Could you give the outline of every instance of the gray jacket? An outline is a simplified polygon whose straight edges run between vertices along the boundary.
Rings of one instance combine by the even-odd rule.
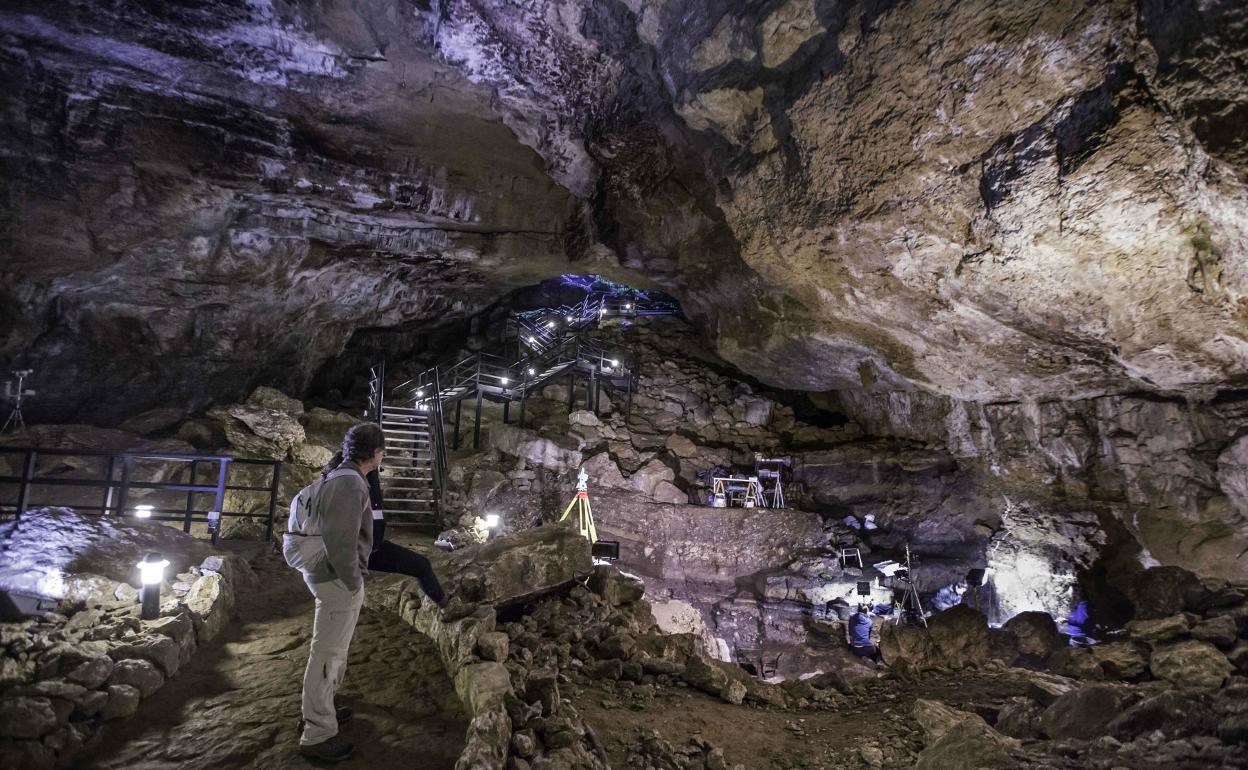
[[[315,508],[314,513],[320,517],[323,541],[327,556],[307,577],[313,584],[339,579],[353,592],[361,589],[372,547],[373,531],[370,499],[368,483],[355,462],[348,460],[339,465],[339,469],[349,469],[357,472],[326,480],[312,504]]]

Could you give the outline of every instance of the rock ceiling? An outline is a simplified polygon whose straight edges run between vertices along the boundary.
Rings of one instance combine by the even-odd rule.
[[[802,389],[922,390],[966,400],[1052,399],[1146,390],[1200,397],[1248,383],[1248,13],[1242,2],[886,2],[675,0],[347,0],[292,2],[265,0],[9,2],[0,14],[0,171],[0,360],[57,366],[39,379],[45,405],[68,417],[98,417],[102,403],[202,403],[264,381],[296,390],[359,329],[435,322],[472,312],[507,290],[564,272],[597,272],[674,292],[727,359],[773,385]]]

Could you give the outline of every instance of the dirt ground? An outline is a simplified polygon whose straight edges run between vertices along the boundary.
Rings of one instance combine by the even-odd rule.
[[[834,696],[834,700],[793,709],[747,705],[735,706],[684,686],[654,687],[583,679],[568,693],[581,713],[605,742],[613,767],[636,767],[637,743],[652,729],[676,748],[698,737],[722,749],[730,766],[740,764],[751,770],[766,768],[816,770],[874,766],[863,758],[862,747],[878,748],[883,763],[876,767],[910,767],[922,746],[920,731],[909,715],[914,700],[922,696],[960,704],[975,700],[990,702],[1021,693],[1024,684],[1000,678],[966,684],[932,682],[905,688],[892,681],[867,682],[858,696]]]
[[[789,708],[746,704],[738,707],[685,686],[652,686],[577,677],[565,692],[605,745],[614,768],[659,766],[645,747],[655,734],[677,751],[703,741],[722,749],[727,767],[742,766],[748,770],[839,770],[912,768],[923,746],[921,730],[911,715],[916,698],[932,699],[985,717],[991,723],[1004,700],[1026,692],[1026,674],[1016,670],[984,671],[928,673],[914,683],[888,676],[863,682],[848,695],[833,694],[830,700]],[[1024,741],[1017,768],[1134,770],[1147,769],[1248,768],[1248,758],[1212,758],[1194,746],[1191,756],[1181,760],[1152,756],[1148,751],[1124,753],[1116,746],[1082,742]]]
[[[195,656],[182,671],[142,705],[134,716],[114,726],[83,767],[132,770],[278,769],[313,767],[297,754],[301,677],[307,659],[313,602],[300,577],[272,554],[252,564],[259,579],[256,589],[240,596],[234,620],[213,645]],[[340,703],[355,708],[355,719],[342,728],[343,737],[357,745],[356,756],[346,765],[374,770],[450,769],[462,750],[468,721],[430,641],[396,618],[365,609],[354,636]]]

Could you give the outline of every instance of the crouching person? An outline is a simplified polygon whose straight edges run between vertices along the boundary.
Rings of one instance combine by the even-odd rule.
[[[877,647],[872,641],[873,622],[869,605],[860,603],[857,610],[850,618],[848,622],[849,639],[851,652],[856,656],[870,659],[877,663],[881,662],[882,657]]]
[[[310,654],[303,681],[302,702],[303,725],[299,752],[306,757],[332,763],[350,758],[355,747],[337,737],[340,723],[351,717],[350,709],[336,709],[334,697],[345,673],[349,647],[364,598],[363,581],[372,547],[373,529],[367,474],[379,467],[383,459],[384,435],[379,425],[364,422],[349,429],[343,441],[343,462],[319,481],[301,491],[292,502],[289,532],[285,533],[283,549],[290,564],[299,568],[316,603]]]

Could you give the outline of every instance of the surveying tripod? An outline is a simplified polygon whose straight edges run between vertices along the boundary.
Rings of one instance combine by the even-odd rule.
[[[589,477],[585,469],[580,469],[574,498],[570,502],[561,516],[560,521],[566,520],[576,507],[578,519],[578,528],[581,534],[589,540],[591,544],[598,541],[596,529],[588,496],[587,485]]]
[[[918,592],[913,580],[912,566],[913,562],[909,544],[905,544],[905,576],[900,579],[903,588],[901,598],[894,621],[895,625],[901,623],[903,619],[911,616],[917,618],[926,630],[928,625]]]

